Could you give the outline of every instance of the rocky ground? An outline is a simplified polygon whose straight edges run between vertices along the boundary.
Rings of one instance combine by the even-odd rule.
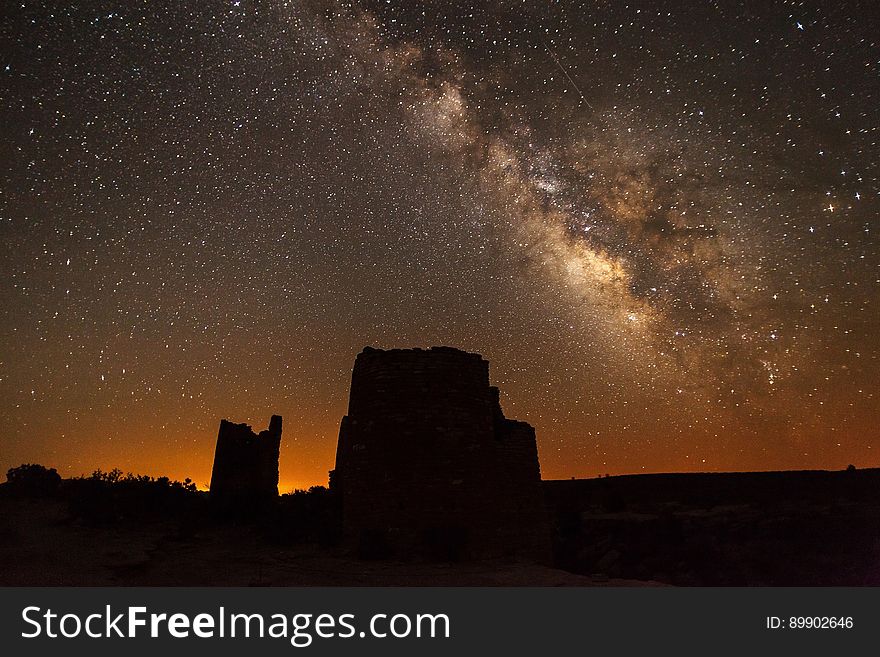
[[[70,518],[65,504],[54,500],[0,499],[0,529],[0,585],[11,586],[591,586],[641,585],[645,583],[579,575],[544,566],[525,563],[486,561],[461,564],[359,560],[312,543],[278,545],[241,526],[208,526],[182,532],[179,523],[151,521],[136,525],[89,527]]]
[[[102,476],[53,483],[49,489],[15,490],[0,485],[0,585],[255,586],[611,586],[634,585],[717,586],[880,586],[880,469],[833,472],[798,472],[648,475],[547,482],[543,484],[553,536],[553,567],[522,562],[488,561],[449,563],[425,560],[362,560],[340,547],[332,499],[324,488],[282,497],[262,518],[246,514],[236,521],[216,512],[204,493],[176,482]]]
[[[587,480],[545,482],[545,492],[557,521],[555,563],[570,572],[640,580],[654,580],[680,586],[880,586],[880,469],[827,472],[821,471],[755,473],[671,474],[612,477]]]

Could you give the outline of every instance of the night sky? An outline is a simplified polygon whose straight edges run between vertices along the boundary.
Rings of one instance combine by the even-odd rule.
[[[544,478],[637,472],[880,467],[878,436],[880,125],[880,23],[876,2],[518,2],[152,1],[5,3],[1,39],[0,469],[37,461],[70,476],[110,468],[208,482],[219,419],[246,421],[263,430],[273,412],[284,416],[280,489],[327,483],[355,355],[364,347],[454,346],[484,354],[507,415],[535,425]]]

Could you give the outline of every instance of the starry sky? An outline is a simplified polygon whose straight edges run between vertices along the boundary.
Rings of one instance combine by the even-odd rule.
[[[327,483],[355,356],[362,348],[449,345],[484,354],[507,415],[535,425],[544,478],[590,477],[606,473],[880,467],[878,436],[880,131],[880,16],[875,2],[674,2],[327,0],[8,2],[0,34],[0,168],[0,469],[37,461],[70,476],[108,468],[208,482],[220,417],[265,427],[272,412],[284,415],[280,489]]]

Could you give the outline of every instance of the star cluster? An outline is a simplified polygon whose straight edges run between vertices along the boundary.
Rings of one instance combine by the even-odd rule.
[[[489,360],[506,409],[536,426],[545,478],[627,472],[877,466],[877,343],[880,92],[877,10],[872,3],[712,2],[696,4],[497,0],[483,3],[313,0],[22,4],[14,5],[2,29],[3,151],[0,400],[0,452],[4,468],[35,460],[75,475],[101,466],[208,481],[216,425],[221,416],[262,426],[272,412],[285,416],[282,487],[326,482],[354,356],[365,344],[382,347],[449,345],[480,352]]]

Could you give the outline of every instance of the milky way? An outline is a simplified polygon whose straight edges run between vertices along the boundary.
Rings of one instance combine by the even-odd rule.
[[[75,475],[100,466],[207,481],[217,422],[222,416],[263,426],[272,412],[285,416],[282,487],[326,482],[354,356],[362,347],[455,346],[484,354],[510,414],[536,425],[544,477],[594,476],[598,473],[877,466],[878,249],[879,20],[873,3],[802,3],[406,2],[241,2],[192,3],[22,3],[12,8],[2,31],[3,146],[0,407],[1,466],[37,461]]]

